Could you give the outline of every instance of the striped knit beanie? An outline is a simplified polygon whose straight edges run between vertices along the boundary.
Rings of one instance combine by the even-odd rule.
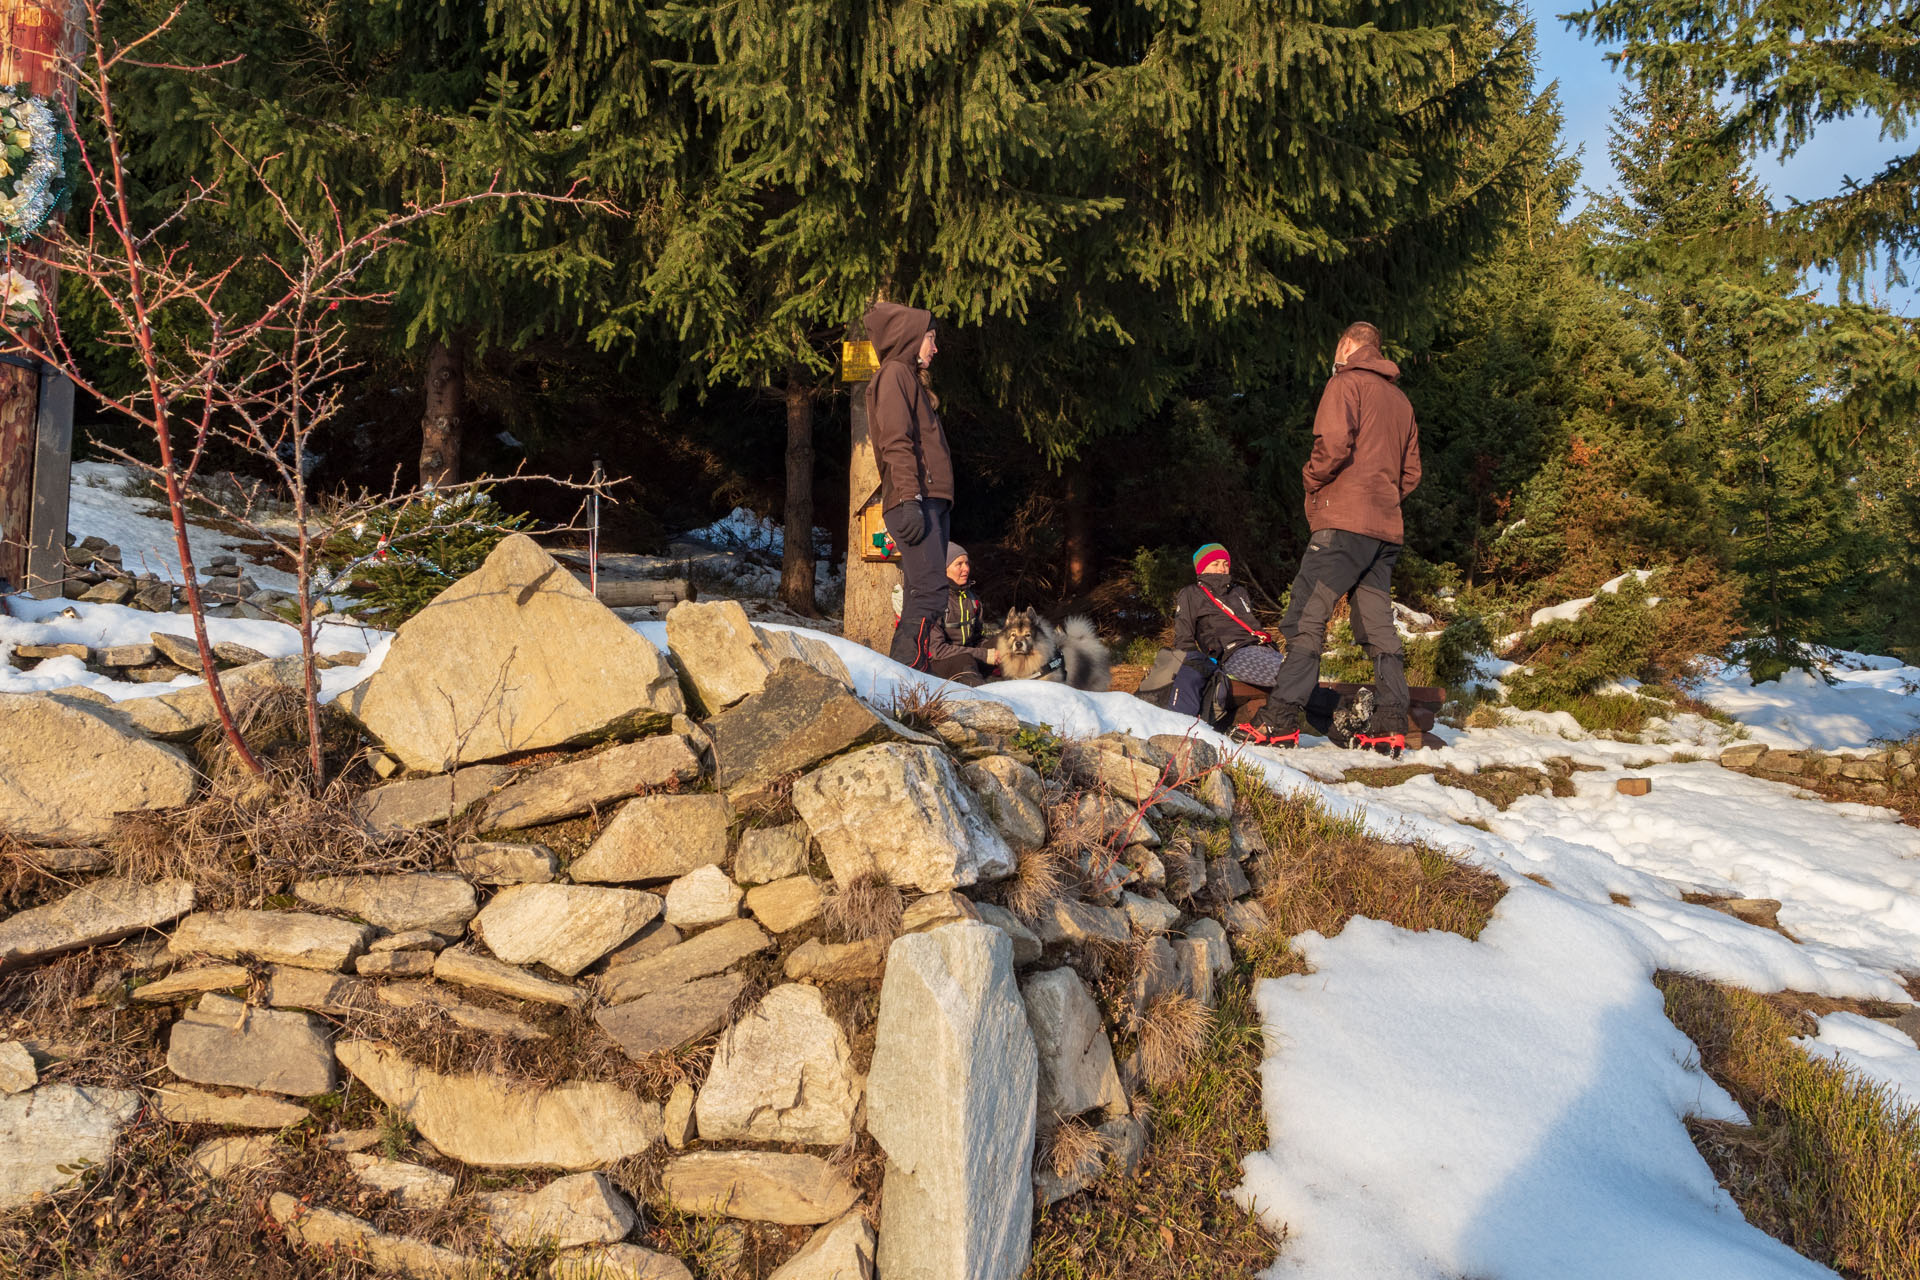
[[[1230,567],[1231,559],[1225,547],[1216,542],[1210,542],[1200,547],[1193,555],[1193,566],[1196,574],[1225,571]]]

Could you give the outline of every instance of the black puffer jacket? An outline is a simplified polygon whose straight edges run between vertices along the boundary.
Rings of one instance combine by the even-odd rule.
[[[1219,661],[1233,648],[1258,639],[1252,632],[1261,632],[1245,588],[1235,585],[1228,574],[1211,574],[1200,577],[1194,585],[1184,588],[1177,597],[1172,647],[1185,652],[1188,664],[1205,667]]]

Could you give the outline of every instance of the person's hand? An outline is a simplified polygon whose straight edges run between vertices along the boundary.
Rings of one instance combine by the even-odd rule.
[[[927,523],[921,503],[917,500],[907,500],[882,515],[897,542],[909,546],[917,545],[925,539],[927,532]]]

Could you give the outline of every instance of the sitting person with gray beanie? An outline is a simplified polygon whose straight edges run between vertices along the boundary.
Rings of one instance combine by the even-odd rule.
[[[946,543],[946,575],[949,585],[946,613],[928,632],[926,647],[930,673],[961,685],[978,686],[991,678],[999,660],[997,652],[983,645],[986,635],[985,613],[977,592],[971,585],[971,569],[967,550],[956,542]],[[900,613],[903,591],[897,585],[894,590],[896,616]]]

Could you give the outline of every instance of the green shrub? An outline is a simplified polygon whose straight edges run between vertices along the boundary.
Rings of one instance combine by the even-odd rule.
[[[1176,595],[1193,580],[1191,557],[1170,547],[1152,548],[1141,547],[1136,550],[1130,566],[1130,577],[1134,589],[1142,601],[1163,618],[1171,618],[1174,612]]]
[[[1493,640],[1485,621],[1480,615],[1469,613],[1456,618],[1437,635],[1413,638],[1406,645],[1406,662],[1410,682],[1439,686],[1451,690],[1461,690],[1475,670],[1477,657],[1491,652]]]
[[[530,527],[530,517],[505,511],[484,490],[413,501],[383,525],[370,520],[329,539],[321,548],[321,561],[328,579],[319,589],[350,594],[359,599],[358,614],[378,626],[394,627],[417,613],[452,582],[478,568],[499,542],[510,534]],[[383,534],[389,539],[383,555],[378,544]]]

